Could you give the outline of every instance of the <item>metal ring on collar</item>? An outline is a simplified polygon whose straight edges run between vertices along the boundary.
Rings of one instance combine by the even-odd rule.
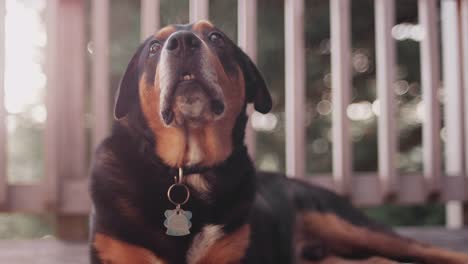
[[[177,206],[183,205],[187,203],[190,197],[190,192],[188,188],[185,184],[177,183],[175,183],[170,186],[167,192],[167,196],[170,202],[173,204]],[[184,201],[180,203],[175,202],[171,197],[171,192],[175,186],[181,186],[185,189],[186,193],[186,197]]]

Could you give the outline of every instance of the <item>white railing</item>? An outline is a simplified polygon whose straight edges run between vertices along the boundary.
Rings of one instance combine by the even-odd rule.
[[[6,160],[6,110],[4,106],[4,85],[5,81],[4,77],[5,59],[5,25],[4,21],[6,5],[3,1],[0,7],[0,70],[0,134],[0,206],[5,206],[7,199],[7,189]]]
[[[395,0],[375,0],[377,95],[380,104],[378,124],[379,169],[377,173],[353,173],[349,118],[346,113],[351,97],[351,0],[330,0],[331,24],[332,99],[333,103],[332,115],[333,169],[332,175],[316,175],[306,178],[305,165],[305,93],[304,0],[285,0],[285,30],[286,172],[290,175],[295,175],[347,195],[354,203],[362,205],[376,205],[390,201],[398,203],[423,203],[436,196],[442,201],[450,201],[447,208],[448,226],[461,227],[461,202],[468,199],[466,172],[468,168],[468,115],[468,93],[463,93],[463,86],[468,89],[468,0],[419,0],[419,22],[424,30],[424,36],[421,42],[421,76],[424,119],[423,126],[423,174],[399,175],[396,169],[395,159],[397,150],[396,109],[393,86],[395,81],[395,41],[390,34],[395,22]],[[9,211],[41,211],[50,209],[64,213],[87,213],[89,208],[87,193],[84,110],[85,72],[85,54],[84,1],[48,0],[48,68],[47,121],[45,143],[46,178],[38,185],[13,185],[6,182],[5,157],[6,142],[5,111],[3,105],[3,71],[0,74],[0,207]],[[91,81],[93,122],[92,143],[94,147],[109,131],[110,124],[109,63],[109,0],[92,1],[92,72]],[[253,0],[238,0],[238,19],[239,45],[256,61],[257,2]],[[439,64],[440,63],[437,2],[441,2],[443,83],[445,88],[445,122],[446,140],[445,173],[441,173],[440,111],[437,97],[440,84]],[[159,0],[141,0],[141,37],[147,36],[159,28]],[[190,21],[209,18],[209,0],[190,0]],[[4,22],[0,19],[0,68],[4,67]],[[251,155],[255,155],[255,134],[249,124],[247,132],[247,141]],[[3,0],[0,9],[0,18],[4,17],[5,8]]]

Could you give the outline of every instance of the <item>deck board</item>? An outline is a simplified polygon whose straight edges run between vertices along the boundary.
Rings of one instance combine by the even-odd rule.
[[[25,240],[0,240],[0,263],[19,264],[83,264],[88,263],[88,249],[86,243],[68,243],[59,241],[52,238],[47,239]],[[458,230],[453,231],[442,228],[433,227],[427,228],[399,228],[398,232],[407,236],[412,237],[425,242],[452,249],[468,252],[468,229]]]
[[[85,243],[67,243],[52,239],[39,239],[35,240],[0,240],[0,263],[19,264],[60,264],[88,264],[88,249]]]
[[[408,237],[414,238],[420,241],[446,248],[461,251],[468,253],[468,228],[460,230],[448,230],[443,227],[406,227],[404,228],[398,228],[399,233]]]

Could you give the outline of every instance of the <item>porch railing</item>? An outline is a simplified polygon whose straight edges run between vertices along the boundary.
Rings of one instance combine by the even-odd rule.
[[[346,110],[351,100],[351,31],[350,0],[330,0],[331,46],[333,166],[332,175],[317,175],[305,178],[305,89],[304,0],[284,0],[285,32],[286,170],[288,174],[306,179],[349,196],[354,203],[361,205],[377,205],[390,201],[396,203],[423,203],[434,197],[447,202],[448,227],[460,227],[462,223],[462,201],[468,200],[467,180],[468,162],[468,107],[468,7],[468,0],[418,0],[419,22],[424,31],[420,52],[424,120],[423,125],[423,174],[401,175],[396,170],[395,158],[397,151],[396,108],[393,87],[395,80],[395,41],[390,34],[395,22],[395,0],[375,0],[377,95],[380,105],[378,124],[379,172],[367,174],[353,172],[349,121]],[[47,210],[68,214],[86,214],[90,207],[87,189],[87,170],[84,114],[85,74],[85,0],[47,0],[47,32],[48,36],[47,57],[48,90],[46,103],[48,111],[45,135],[45,179],[38,184],[24,185],[9,184],[6,179],[6,114],[3,102],[4,71],[0,71],[0,208],[5,211],[30,211],[39,212]],[[93,120],[92,145],[96,145],[109,131],[111,117],[108,73],[109,69],[109,0],[91,1],[92,36],[93,46],[91,83]],[[256,57],[257,13],[255,0],[238,0],[238,28],[239,44],[255,61]],[[147,36],[159,28],[159,0],[141,0],[141,36]],[[440,126],[440,109],[437,97],[440,84],[439,63],[441,55],[445,100],[444,116],[446,132],[445,157],[441,157]],[[190,0],[190,21],[209,18],[208,0]],[[0,6],[0,70],[4,63],[4,26],[5,0]],[[255,132],[248,126],[247,139],[251,154],[255,156]],[[440,40],[437,23],[440,15],[442,35]],[[445,159],[445,173],[441,172],[441,159]],[[438,54],[441,43],[443,54]],[[437,6],[440,1],[440,14]]]

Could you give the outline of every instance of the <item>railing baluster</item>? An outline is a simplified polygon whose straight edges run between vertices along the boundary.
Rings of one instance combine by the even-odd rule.
[[[395,98],[393,86],[395,79],[395,43],[391,35],[391,31],[395,21],[395,4],[394,0],[375,0],[375,23],[376,39],[377,89],[377,95],[380,105],[380,114],[378,120],[378,154],[379,178],[381,182],[382,192],[383,196],[387,198],[391,197],[397,193],[397,189],[398,183],[395,159],[397,150],[397,134],[395,122],[396,117],[395,104]]]
[[[254,62],[256,62],[257,52],[257,0],[238,0],[238,43],[241,48],[245,51]],[[250,118],[246,130],[246,142],[250,156],[253,158],[255,157],[255,151],[256,143],[255,132],[253,129],[251,124],[252,120]],[[249,115],[254,111],[252,107],[248,106],[248,111]]]
[[[93,51],[92,58],[92,104],[94,117],[93,128],[93,134],[92,141],[94,150],[108,134],[110,126],[110,117],[109,74],[109,58],[108,54],[109,48],[109,0],[100,0],[98,1],[92,1],[92,17],[93,21],[92,26]]]
[[[335,189],[343,194],[348,194],[352,178],[351,147],[349,123],[347,116],[347,108],[350,102],[350,97],[352,85],[351,82],[351,71],[350,56],[351,52],[350,43],[351,38],[350,31],[350,0],[330,0],[331,24],[331,59],[332,91],[332,99],[333,107],[332,116],[333,160],[333,177],[335,181]]]
[[[291,176],[301,177],[305,177],[305,128],[304,123],[305,101],[305,63],[304,32],[304,4],[303,0],[285,0],[285,90],[286,146],[286,173]]]
[[[205,20],[209,18],[209,0],[190,0],[190,22],[192,23],[202,19],[206,19]]]
[[[441,160],[440,129],[440,106],[438,98],[438,90],[440,86],[440,79],[438,27],[437,0],[418,0],[419,22],[425,32],[423,40],[421,42],[420,57],[421,71],[422,101],[424,109],[424,118],[422,126],[423,130],[422,134],[423,158],[423,163],[424,175],[427,185],[427,195],[431,195],[440,191],[441,187]]]
[[[6,158],[7,151],[6,146],[6,112],[4,104],[4,85],[5,63],[5,25],[6,1],[1,1],[0,6],[0,208],[6,206],[7,190],[8,185],[7,181]]]
[[[463,53],[463,67],[464,85],[465,89],[464,96],[465,101],[464,103],[465,109],[464,107],[465,127],[465,172],[468,172],[468,155],[466,154],[468,151],[468,0],[462,0],[461,7],[461,33],[463,48],[462,55]],[[466,193],[464,197],[468,197],[468,193]],[[468,175],[465,174],[466,178]]]
[[[59,136],[59,112],[60,114],[58,91],[58,53],[57,49],[58,45],[58,31],[59,27],[58,20],[58,0],[48,0],[47,3],[47,51],[46,69],[47,79],[47,91],[45,100],[47,111],[47,118],[45,128],[45,133],[44,144],[45,148],[44,152],[45,174],[44,192],[46,207],[49,210],[54,210],[57,208],[58,196],[58,175],[59,159],[58,146],[60,145],[58,140]]]
[[[66,175],[72,178],[82,178],[86,177],[87,166],[86,165],[86,149],[84,109],[86,75],[85,70],[85,24],[84,17],[85,7],[84,2],[79,1],[75,3],[66,1],[64,5],[69,5],[66,14],[68,14],[64,19],[68,20],[69,26],[66,35],[73,44],[66,42],[62,42],[71,50],[75,50],[69,56],[65,62],[66,55],[61,58],[62,64],[65,68],[66,79],[65,80],[65,86],[61,87],[62,89],[67,88],[64,94],[65,96],[62,100],[66,98],[74,98],[67,103],[70,109],[68,119],[69,125],[67,126],[69,129],[67,137],[74,150],[70,160],[70,167],[72,175]]]
[[[442,31],[443,72],[445,103],[444,107],[446,136],[445,147],[445,168],[447,176],[461,176],[464,172],[463,125],[463,104],[462,99],[463,94],[461,80],[460,35],[457,4],[457,0],[441,0]],[[446,206],[446,223],[448,228],[461,228],[463,223],[462,208],[461,202],[457,201],[449,201]]]
[[[160,0],[141,0],[141,39],[143,40],[152,34],[153,34],[159,29],[160,25]]]
[[[79,180],[84,181],[87,179],[86,144],[84,112],[85,100],[85,83],[86,78],[85,71],[85,22],[84,18],[85,6],[84,1],[68,1],[60,0],[58,6],[58,27],[57,58],[56,62],[58,80],[57,81],[57,109],[59,109],[58,118],[59,127],[58,128],[59,138],[58,146],[67,146],[67,148],[58,148],[59,165],[59,191],[70,182]],[[60,209],[68,207],[68,204],[75,204],[84,197],[75,197],[75,200],[70,200],[64,199],[65,195],[60,192]]]

